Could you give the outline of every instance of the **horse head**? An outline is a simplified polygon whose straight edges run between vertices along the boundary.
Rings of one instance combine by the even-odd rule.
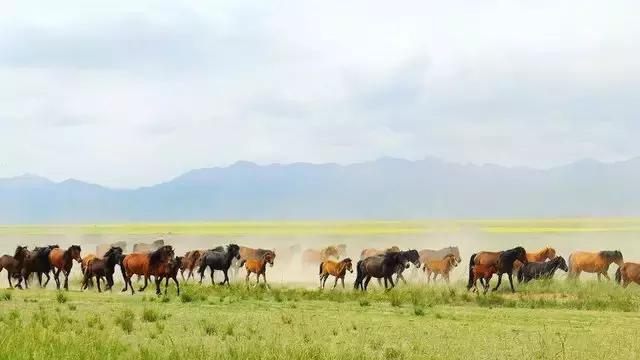
[[[346,258],[342,260],[342,262],[344,265],[346,270],[350,272],[351,273],[353,273],[352,262],[353,261],[349,258]]]
[[[515,258],[514,260],[518,260],[524,264],[528,263],[528,260],[526,255],[526,251],[523,247],[519,246],[511,250],[514,252]]]
[[[269,267],[273,267],[274,263],[275,254],[273,252],[269,251],[267,251],[264,256],[264,260],[271,266]]]
[[[81,253],[81,247],[78,245],[73,245],[69,247],[67,251],[70,253],[71,258],[72,258],[77,261],[76,262],[80,263],[82,262]]]
[[[553,248],[547,245],[543,251],[543,253],[542,255],[546,258],[550,260],[552,260],[556,258],[556,250]]]
[[[447,263],[448,267],[457,267],[457,266],[459,262],[454,254],[450,254],[445,257],[445,262]]]
[[[462,261],[458,247],[449,247],[449,252],[455,256],[455,259],[457,263],[461,263]]]
[[[566,272],[568,271],[568,266],[565,260],[562,256],[555,257],[553,261],[556,263],[557,268],[558,268]]]
[[[227,247],[227,251],[231,258],[241,259],[240,258],[240,247],[236,244],[229,244]]]
[[[17,246],[13,258],[19,261],[22,260],[27,256],[28,250],[26,246]]]
[[[417,250],[412,249],[404,252],[406,257],[409,262],[413,263],[416,268],[420,268],[420,258],[419,254]]]

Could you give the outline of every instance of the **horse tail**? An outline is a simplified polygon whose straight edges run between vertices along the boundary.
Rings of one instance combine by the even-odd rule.
[[[324,262],[321,262],[319,266],[319,275],[322,275],[323,271]]]
[[[361,260],[357,262],[356,269],[356,279],[354,283],[354,289],[358,289],[361,287],[363,279],[363,272],[361,268],[362,266],[362,260]]]
[[[622,267],[618,267],[615,274],[615,281],[619,284],[621,284],[622,279],[622,275],[621,270]]]
[[[467,289],[471,289],[471,288],[473,285],[473,267],[475,262],[476,254],[472,254],[470,258],[469,267],[469,276],[468,280]]]

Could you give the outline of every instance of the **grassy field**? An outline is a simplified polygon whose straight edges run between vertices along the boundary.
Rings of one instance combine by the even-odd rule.
[[[530,359],[606,359],[614,352],[618,358],[638,358],[640,347],[636,334],[640,305],[640,291],[635,288],[624,290],[610,283],[571,283],[562,281],[540,283],[521,287],[516,295],[505,292],[483,296],[467,293],[462,283],[447,287],[408,286],[388,292],[375,290],[365,294],[353,291],[321,291],[313,289],[275,287],[271,289],[238,285],[226,288],[187,284],[179,298],[171,287],[168,297],[155,297],[150,293],[131,296],[116,292],[99,294],[92,291],[60,293],[50,290],[0,291],[0,358],[13,359],[65,358],[74,359],[193,359],[217,358],[232,359],[462,359],[471,357],[481,359],[509,358]]]

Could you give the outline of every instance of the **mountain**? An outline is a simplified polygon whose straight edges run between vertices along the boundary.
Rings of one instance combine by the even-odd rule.
[[[58,183],[32,175],[0,179],[0,223],[75,223],[141,221],[322,219],[400,219],[423,218],[554,217],[565,216],[640,216],[640,158],[613,163],[584,160],[551,169],[512,168],[492,165],[455,164],[431,158],[417,161],[384,158],[379,160],[349,165],[296,163],[260,166],[249,162],[239,162],[228,167],[193,170],[168,182],[148,187],[125,190],[108,188],[71,179]]]

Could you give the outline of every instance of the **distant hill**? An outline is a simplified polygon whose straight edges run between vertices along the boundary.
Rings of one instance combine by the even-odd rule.
[[[464,218],[508,217],[611,216],[640,216],[640,158],[614,163],[585,160],[546,170],[526,168],[511,168],[493,165],[470,165],[450,163],[431,158],[418,161],[384,158],[379,160],[349,165],[296,163],[284,165],[277,164],[261,166],[248,162],[239,162],[228,167],[193,170],[168,182],[148,187],[128,190],[112,189],[75,180],[57,183],[32,175],[0,179],[0,223],[80,223],[103,222],[207,220],[356,219]]]

